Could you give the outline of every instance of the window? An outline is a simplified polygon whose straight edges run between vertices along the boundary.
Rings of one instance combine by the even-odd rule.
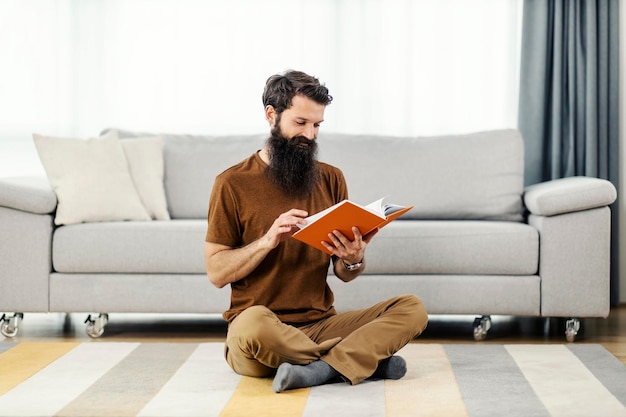
[[[516,126],[520,1],[484,0],[363,0],[184,0],[10,0],[0,3],[0,51],[4,57],[0,72],[0,150],[32,154],[31,133],[84,137],[95,136],[107,126],[153,132],[166,131],[181,133],[253,133],[267,131],[260,97],[267,76],[290,68],[299,69],[319,77],[329,88],[335,99],[325,114],[324,131],[402,135],[421,135],[455,133]]]

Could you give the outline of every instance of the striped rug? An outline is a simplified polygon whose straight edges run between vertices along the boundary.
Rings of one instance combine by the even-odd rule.
[[[626,416],[626,367],[600,345],[592,344],[553,345],[433,344],[410,343],[399,353],[407,360],[409,372],[400,381],[367,381],[356,386],[339,383],[275,394],[271,391],[271,379],[242,378],[232,372],[223,359],[221,343],[127,343],[93,341],[82,343],[0,342],[0,416],[194,416],[270,416],[274,417],[367,416],[509,416],[586,416]]]

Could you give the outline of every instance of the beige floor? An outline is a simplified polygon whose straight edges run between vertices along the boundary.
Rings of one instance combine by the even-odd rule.
[[[226,333],[226,326],[219,316],[160,314],[110,314],[108,324],[102,337],[93,339],[86,335],[84,321],[88,314],[30,314],[26,313],[18,335],[13,340],[0,336],[0,343],[4,341],[65,341],[70,340],[91,341],[128,341],[151,342],[164,341],[197,342],[223,341]],[[430,321],[428,330],[414,342],[429,343],[565,343],[564,328],[564,321],[559,319],[544,320],[528,318],[493,317],[493,325],[484,342],[474,342],[473,337],[473,316],[433,316]],[[586,319],[582,321],[582,329],[576,339],[576,343],[600,343],[626,365],[626,304],[613,309],[608,319]]]

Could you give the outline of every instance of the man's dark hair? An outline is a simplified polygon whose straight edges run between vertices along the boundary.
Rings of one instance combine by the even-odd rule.
[[[320,104],[326,105],[330,104],[333,98],[329,93],[328,88],[321,84],[318,79],[300,71],[290,70],[282,74],[276,74],[267,79],[262,98],[264,107],[268,105],[273,106],[277,113],[280,114],[291,106],[293,97],[298,94],[300,94]]]

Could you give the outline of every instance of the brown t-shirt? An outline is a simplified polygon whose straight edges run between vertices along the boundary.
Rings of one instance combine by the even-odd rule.
[[[206,241],[236,248],[247,245],[263,236],[279,215],[293,208],[305,210],[311,215],[347,198],[347,188],[343,174],[339,169],[324,163],[318,163],[321,175],[315,191],[310,197],[298,198],[288,195],[276,186],[265,176],[264,171],[267,166],[257,153],[217,176],[213,188],[209,205]],[[291,237],[274,248],[252,273],[231,285],[231,306],[223,315],[229,322],[239,313],[250,306],[264,305],[277,314],[280,320],[286,323],[298,324],[312,322],[335,314],[333,294],[326,282],[330,260],[330,256]]]

